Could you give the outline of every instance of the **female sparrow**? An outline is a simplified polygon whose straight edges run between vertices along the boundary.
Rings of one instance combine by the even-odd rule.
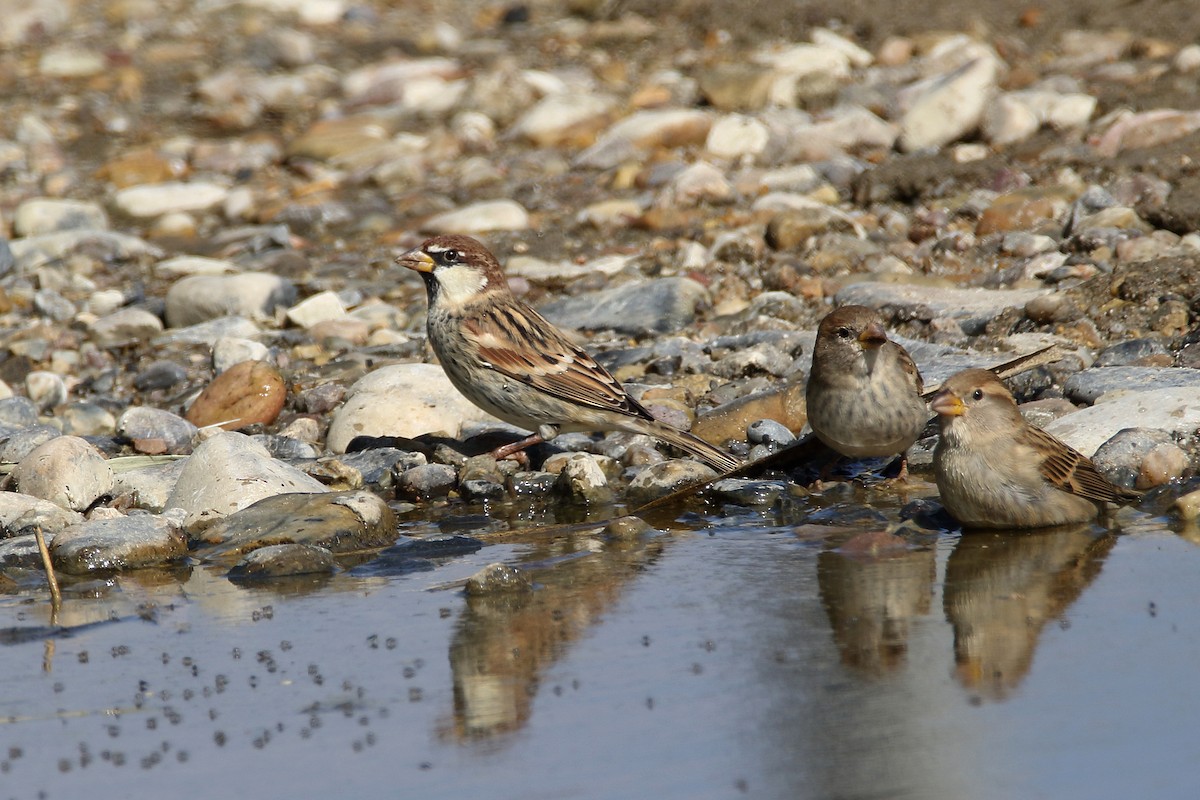
[[[480,242],[463,235],[436,236],[398,257],[396,262],[418,272],[425,282],[428,297],[427,336],[451,383],[472,402],[500,419],[536,433],[493,452],[498,459],[564,432],[619,430],[653,436],[676,446],[724,473],[737,467],[740,462],[716,446],[655,419],[605,369],[543,317],[512,294],[494,256]]]
[[[1098,472],[1091,460],[1051,435],[1025,422],[1011,393],[991,371],[969,368],[950,377],[933,397],[930,406],[939,416],[941,434],[933,456],[935,478],[945,509],[966,526],[988,528],[1023,528],[1059,525],[1093,520],[1108,502],[1125,503],[1138,498],[1141,493],[1116,486]]]
[[[875,457],[903,455],[921,434],[930,416],[922,395],[923,381],[912,359],[903,347],[889,340],[878,313],[864,306],[850,305],[833,310],[819,324],[806,393],[808,421],[814,433],[824,444],[846,457]]]

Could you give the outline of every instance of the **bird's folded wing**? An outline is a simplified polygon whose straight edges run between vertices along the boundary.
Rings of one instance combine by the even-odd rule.
[[[1058,488],[1084,498],[1101,502],[1123,502],[1137,497],[1138,493],[1115,485],[1101,474],[1089,459],[1041,429],[1030,427],[1026,432],[1028,443],[1045,457],[1039,468],[1043,476]]]
[[[626,392],[617,380],[584,351],[569,341],[547,321],[531,309],[508,306],[496,306],[466,321],[467,336],[476,344],[480,357],[499,373],[559,398],[589,407],[651,419],[651,415]]]

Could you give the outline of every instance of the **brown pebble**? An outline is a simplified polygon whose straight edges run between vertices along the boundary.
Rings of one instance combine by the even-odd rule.
[[[282,409],[286,398],[286,388],[282,377],[274,367],[262,361],[246,361],[232,367],[214,379],[189,408],[186,418],[199,428],[217,424],[225,430],[237,430],[256,423],[269,424],[274,421]]]
[[[144,438],[131,440],[133,447],[137,452],[148,455],[160,455],[168,452],[168,447],[166,441],[161,438]]]

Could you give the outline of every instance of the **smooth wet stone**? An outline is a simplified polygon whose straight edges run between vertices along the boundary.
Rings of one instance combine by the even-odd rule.
[[[610,539],[620,541],[633,541],[654,535],[658,533],[657,529],[638,517],[632,516],[624,516],[611,521],[602,529],[602,535]]]
[[[291,281],[281,276],[263,272],[245,272],[231,275],[197,275],[183,278],[172,285],[167,292],[165,313],[167,325],[172,328],[181,328],[227,316],[242,316],[254,319],[271,319],[277,307],[288,307],[295,302],[297,290]]]
[[[383,500],[367,491],[286,493],[263,498],[205,528],[199,537],[205,546],[199,549],[198,555],[205,560],[226,559],[268,546],[280,544],[300,544],[323,548],[334,553],[357,551],[390,545],[398,538],[395,515]]]
[[[517,496],[537,496],[546,495],[554,489],[558,478],[558,474],[542,471],[527,471],[514,474],[509,482],[513,494]]]
[[[260,361],[248,361],[234,366],[218,375],[201,393],[188,409],[187,420],[197,427],[217,425],[226,430],[238,430],[257,423],[268,424],[274,422],[286,402],[287,387],[279,371],[270,364]]]
[[[610,329],[633,336],[644,336],[678,330],[690,324],[695,318],[698,307],[708,301],[708,292],[701,284],[688,278],[664,278],[634,283],[560,299],[541,306],[538,310],[554,323],[563,327],[586,330]]]
[[[297,492],[326,492],[326,488],[318,481],[295,468],[274,459],[263,447],[244,435],[236,432],[222,432],[202,441],[187,460],[167,503],[168,508],[177,507],[188,513],[185,523],[189,530],[193,530],[269,496]]]
[[[53,233],[66,230],[104,230],[108,228],[108,218],[101,206],[92,202],[52,198],[35,198],[21,203],[16,209],[12,221],[14,233],[20,237],[34,236]]]
[[[164,409],[140,406],[131,406],[124,411],[116,422],[116,433],[135,442],[147,440],[161,440],[163,444],[163,453],[182,454],[191,451],[193,441],[197,433],[197,426],[174,413]]]
[[[453,466],[435,463],[416,466],[402,472],[397,481],[397,493],[399,497],[415,500],[427,500],[447,496],[457,483],[457,472]]]
[[[471,422],[500,422],[472,404],[455,389],[440,367],[427,364],[402,364],[382,367],[361,378],[352,385],[344,403],[333,415],[326,441],[327,447],[334,453],[344,452],[351,440],[358,436],[395,436],[409,438],[440,431],[452,437],[459,437],[464,424]]]
[[[162,333],[164,326],[162,320],[156,315],[142,308],[129,307],[120,309],[97,319],[90,323],[89,328],[93,339],[99,347],[119,347],[149,340]]]
[[[956,320],[969,336],[982,333],[986,324],[1009,308],[1024,308],[1029,301],[1048,292],[1044,289],[1001,289],[932,287],[907,284],[875,283],[856,283],[841,289],[835,297],[836,305],[859,304],[878,309],[886,307],[902,312],[907,318],[930,319],[945,317]]]
[[[505,564],[495,563],[487,566],[467,579],[465,587],[465,591],[468,596],[479,597],[532,591],[533,587],[531,579],[521,570]]]
[[[340,457],[341,461],[359,472],[365,485],[386,489],[393,487],[393,475],[426,463],[424,454],[386,447],[363,450],[355,453],[344,454]]]
[[[7,534],[14,536],[33,532],[39,526],[45,533],[54,533],[83,519],[79,513],[47,500],[16,492],[0,492],[0,525]]]
[[[260,333],[259,326],[251,320],[237,315],[217,318],[185,327],[166,331],[154,340],[155,345],[188,344],[206,344],[211,346],[217,341],[225,337],[242,338],[251,338]]]
[[[640,505],[672,492],[684,486],[710,479],[717,475],[716,471],[704,464],[688,459],[678,459],[665,461],[645,468],[630,482],[627,491],[627,499],[631,504]]]
[[[561,466],[556,484],[556,490],[562,495],[576,502],[587,503],[597,503],[610,502],[615,494],[602,468],[593,457],[585,453],[574,453],[569,456]]]
[[[114,204],[124,213],[138,218],[154,217],[174,212],[201,211],[211,209],[223,202],[228,194],[228,188],[211,183],[197,181],[193,182],[169,182],[149,185],[135,186],[119,190],[114,197]]]
[[[331,574],[337,570],[337,564],[332,553],[325,548],[305,544],[288,543],[262,547],[249,553],[242,561],[230,569],[228,576],[231,580],[260,580],[298,575]]]
[[[715,498],[722,501],[750,507],[763,507],[772,505],[791,490],[791,484],[785,481],[734,479],[730,478],[717,481],[710,485],[706,490]]]
[[[760,420],[768,419],[776,421],[794,433],[800,431],[807,422],[806,397],[804,383],[798,382],[737,398],[699,415],[691,430],[693,434],[712,442],[721,443],[744,438],[748,426]]]
[[[1120,431],[1132,427],[1163,431],[1174,436],[1191,436],[1200,426],[1200,403],[1196,402],[1197,394],[1195,388],[1177,387],[1132,391],[1062,417],[1046,425],[1045,429],[1085,455],[1091,456],[1103,444]],[[1125,368],[1105,368],[1111,370]]]
[[[765,444],[775,448],[785,447],[793,443],[796,437],[792,430],[782,423],[773,419],[760,419],[750,424],[746,429],[747,440],[752,444]]]
[[[528,229],[530,222],[528,213],[523,207],[511,200],[494,200],[475,203],[443,214],[439,214],[424,221],[419,228],[424,232],[434,234],[447,233],[479,234],[494,231],[516,231]]]
[[[1066,380],[1063,387],[1065,395],[1076,402],[1093,404],[1105,393],[1122,391],[1143,392],[1149,390],[1179,387],[1200,390],[1200,370],[1171,367],[1114,366],[1087,369],[1072,375]]]
[[[160,513],[166,509],[170,496],[187,463],[185,459],[177,459],[131,469],[118,470],[114,473],[114,496],[124,496],[135,507],[153,512]]]
[[[113,473],[107,461],[93,445],[76,436],[61,436],[49,440],[35,448],[17,464],[12,474],[19,492],[54,502],[64,508],[80,511],[87,509],[100,498],[112,493],[114,482]]]
[[[79,575],[114,570],[128,570],[160,565],[185,558],[187,551],[187,542],[177,518],[168,516],[140,514],[107,519],[84,520],[59,532],[49,546],[55,568],[69,574]]]
[[[1181,477],[1189,465],[1188,456],[1175,442],[1171,434],[1160,430],[1131,427],[1119,432],[1101,446],[1091,458],[1103,474],[1118,485],[1140,489],[1148,489]]]

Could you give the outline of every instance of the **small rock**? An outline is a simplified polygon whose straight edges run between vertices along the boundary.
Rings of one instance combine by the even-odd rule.
[[[760,419],[750,424],[746,429],[748,441],[753,444],[765,444],[777,449],[788,446],[794,442],[796,438],[795,434],[785,425],[773,419]]]
[[[616,123],[601,134],[595,143],[576,158],[576,165],[596,169],[609,169],[656,148],[669,148],[700,144],[706,139],[713,121],[708,111],[672,108],[637,111]]]
[[[613,492],[602,469],[590,455],[583,453],[575,453],[570,456],[563,465],[557,480],[557,488],[559,492],[577,502],[590,503],[599,503],[612,501]]]
[[[1153,338],[1142,338],[1128,340],[1111,345],[1100,352],[1093,363],[1092,367],[1133,366],[1166,366],[1170,364],[1172,357],[1169,350],[1161,340]],[[1165,358],[1165,362],[1156,364],[1151,362]]]
[[[1135,421],[1138,428],[1159,430],[1175,436],[1191,436],[1200,426],[1200,404],[1196,404],[1196,392],[1194,388],[1180,387],[1132,391],[1067,415],[1047,425],[1045,429],[1085,455],[1091,455],[1105,442]],[[1109,367],[1095,372],[1114,372],[1140,368]],[[1146,385],[1153,385],[1152,378]]]
[[[32,534],[35,528],[40,527],[46,534],[53,534],[69,526],[80,522],[83,518],[80,514],[53,502],[29,495],[15,492],[0,492],[0,525],[8,536]]]
[[[390,545],[398,538],[394,512],[378,496],[366,491],[312,493],[288,493],[265,497],[233,513],[204,529],[202,539],[214,547],[201,549],[199,555],[206,560],[223,560],[268,546],[283,544],[296,544],[322,548],[333,553],[357,551]]]
[[[986,324],[1009,308],[1023,308],[1033,299],[1048,292],[1041,289],[1020,289],[946,288],[900,284],[874,283],[855,283],[844,288],[836,294],[836,305],[858,304],[876,308],[887,307],[915,319],[931,319],[937,317],[947,317],[957,320],[968,336],[982,333]]]
[[[958,66],[947,72],[925,79],[902,90],[897,100],[904,110],[900,120],[899,146],[905,153],[941,146],[956,140],[977,127],[996,87],[1001,63],[995,53],[985,46],[971,43],[962,47]]]
[[[635,283],[559,299],[542,306],[539,310],[554,323],[565,327],[586,330],[599,330],[610,329],[633,336],[645,336],[679,330],[690,324],[695,318],[697,307],[707,301],[708,293],[702,285],[688,278],[663,278]]]
[[[749,507],[768,507],[773,505],[791,489],[791,484],[784,481],[734,479],[730,478],[714,482],[709,489],[713,496],[723,501]]]
[[[72,200],[48,198],[37,198],[21,202],[13,216],[13,231],[19,237],[35,236],[69,230],[103,230],[108,228],[107,216],[101,207],[95,203]]]
[[[258,326],[250,320],[240,316],[228,316],[199,323],[175,330],[168,331],[154,340],[154,344],[161,345],[190,344],[206,344],[211,347],[218,340],[225,337],[240,338],[252,338],[260,332]]]
[[[319,482],[297,469],[272,458],[265,448],[241,433],[223,432],[204,440],[187,460],[167,503],[168,508],[181,508],[188,514],[184,524],[191,530],[204,526],[221,517],[246,507],[265,497],[293,492],[323,492],[327,489]]]
[[[270,351],[267,346],[259,342],[249,339],[234,337],[221,337],[214,342],[212,350],[213,371],[218,374],[223,373],[238,364],[249,361],[270,362]]]
[[[62,422],[62,433],[83,437],[111,436],[115,432],[116,420],[112,413],[106,408],[98,404],[89,402],[74,402],[57,409],[56,416]]]
[[[39,445],[17,464],[12,473],[19,492],[54,502],[62,507],[78,511],[86,510],[101,497],[111,494],[114,483],[113,473],[107,461],[95,447],[77,436],[60,436]]]
[[[1115,483],[1122,486],[1144,489],[1159,485],[1181,476],[1188,463],[1187,455],[1175,444],[1171,435],[1163,431],[1143,428],[1127,428],[1117,433],[1097,449],[1092,459],[1099,470]]]
[[[114,570],[127,570],[159,565],[181,559],[188,553],[186,540],[177,522],[165,516],[138,515],[108,519],[85,520],[62,530],[55,537],[49,548],[55,567],[65,573],[77,575]]]
[[[424,464],[407,470],[401,474],[397,483],[397,494],[402,497],[415,500],[427,500],[446,496],[456,486],[457,476],[455,468],[444,464]]]
[[[202,211],[216,207],[224,201],[228,193],[226,188],[215,184],[202,182],[169,182],[157,184],[137,186],[121,189],[115,195],[114,202],[123,213],[140,218],[154,217],[173,212]]]
[[[546,96],[521,116],[509,131],[514,135],[524,137],[537,147],[553,147],[580,142],[593,136],[607,121],[615,103],[611,98],[585,93],[565,92]]]
[[[187,420],[197,427],[218,425],[226,430],[236,430],[258,423],[269,424],[274,421],[282,409],[286,400],[287,390],[282,376],[272,365],[260,361],[248,361],[230,368],[216,377],[195,400],[187,412]]]
[[[345,316],[346,309],[338,295],[332,291],[325,291],[309,297],[288,309],[287,318],[294,324],[303,328],[310,328],[321,322],[337,319]]]
[[[150,340],[163,331],[163,322],[159,317],[144,309],[135,307],[120,309],[94,320],[89,326],[93,339],[98,346],[106,348],[119,347]]]
[[[628,501],[634,505],[640,505],[672,492],[685,486],[715,477],[717,473],[712,468],[693,460],[668,460],[645,468],[630,482],[627,492]]]
[[[467,579],[465,589],[467,595],[473,597],[482,597],[494,595],[533,591],[532,583],[524,572],[516,568],[504,564],[496,563],[487,566]]]
[[[1072,375],[1064,383],[1064,394],[1076,402],[1092,404],[1108,392],[1129,391],[1143,393],[1147,390],[1164,389],[1176,387],[1200,388],[1200,370],[1166,367],[1113,366],[1083,370]]]
[[[172,361],[164,360],[159,360],[150,363],[133,377],[133,387],[142,392],[148,392],[171,389],[187,379],[187,372],[182,366]]]
[[[422,223],[420,229],[426,233],[452,233],[475,234],[497,231],[517,231],[527,229],[530,225],[528,212],[516,202],[509,200],[496,200],[479,202],[429,218]]]
[[[160,463],[155,463],[134,469],[124,469],[115,473],[113,495],[126,497],[134,507],[161,514],[166,508],[169,498],[186,464],[186,460],[179,459]]]
[[[124,411],[116,422],[115,429],[117,434],[131,440],[159,439],[164,442],[164,453],[183,454],[191,451],[192,443],[197,433],[197,426],[169,411],[157,408],[137,406],[131,406]]]
[[[604,527],[602,534],[608,538],[620,541],[628,541],[640,539],[658,533],[654,527],[640,518],[632,516],[624,516],[611,521]]]
[[[428,364],[401,364],[381,367],[355,382],[350,388],[344,404],[333,415],[326,441],[327,447],[334,453],[344,452],[351,440],[358,436],[376,437],[389,436],[412,438],[427,433],[441,432],[456,439],[460,435],[464,424],[471,422],[503,424],[470,402],[455,389],[440,367]]]
[[[6,438],[0,446],[0,462],[15,463],[20,461],[41,444],[63,434],[56,426],[38,424],[16,432]]]
[[[67,398],[67,388],[62,376],[46,371],[32,371],[25,377],[25,386],[28,397],[41,411],[46,411],[64,403]]]
[[[277,307],[289,307],[295,301],[296,289],[292,282],[280,276],[262,272],[246,272],[233,275],[197,275],[184,278],[173,284],[167,292],[165,313],[167,324],[172,328],[180,328],[228,316],[240,316],[263,319],[272,318]]]
[[[712,125],[705,143],[705,149],[716,158],[733,159],[758,156],[765,151],[770,139],[770,132],[764,124],[753,118],[742,115],[734,114],[722,118]]]
[[[249,553],[243,560],[229,571],[228,576],[231,580],[261,580],[299,575],[320,574],[331,574],[336,571],[337,565],[332,553],[325,548],[304,544],[287,543],[262,547]]]

